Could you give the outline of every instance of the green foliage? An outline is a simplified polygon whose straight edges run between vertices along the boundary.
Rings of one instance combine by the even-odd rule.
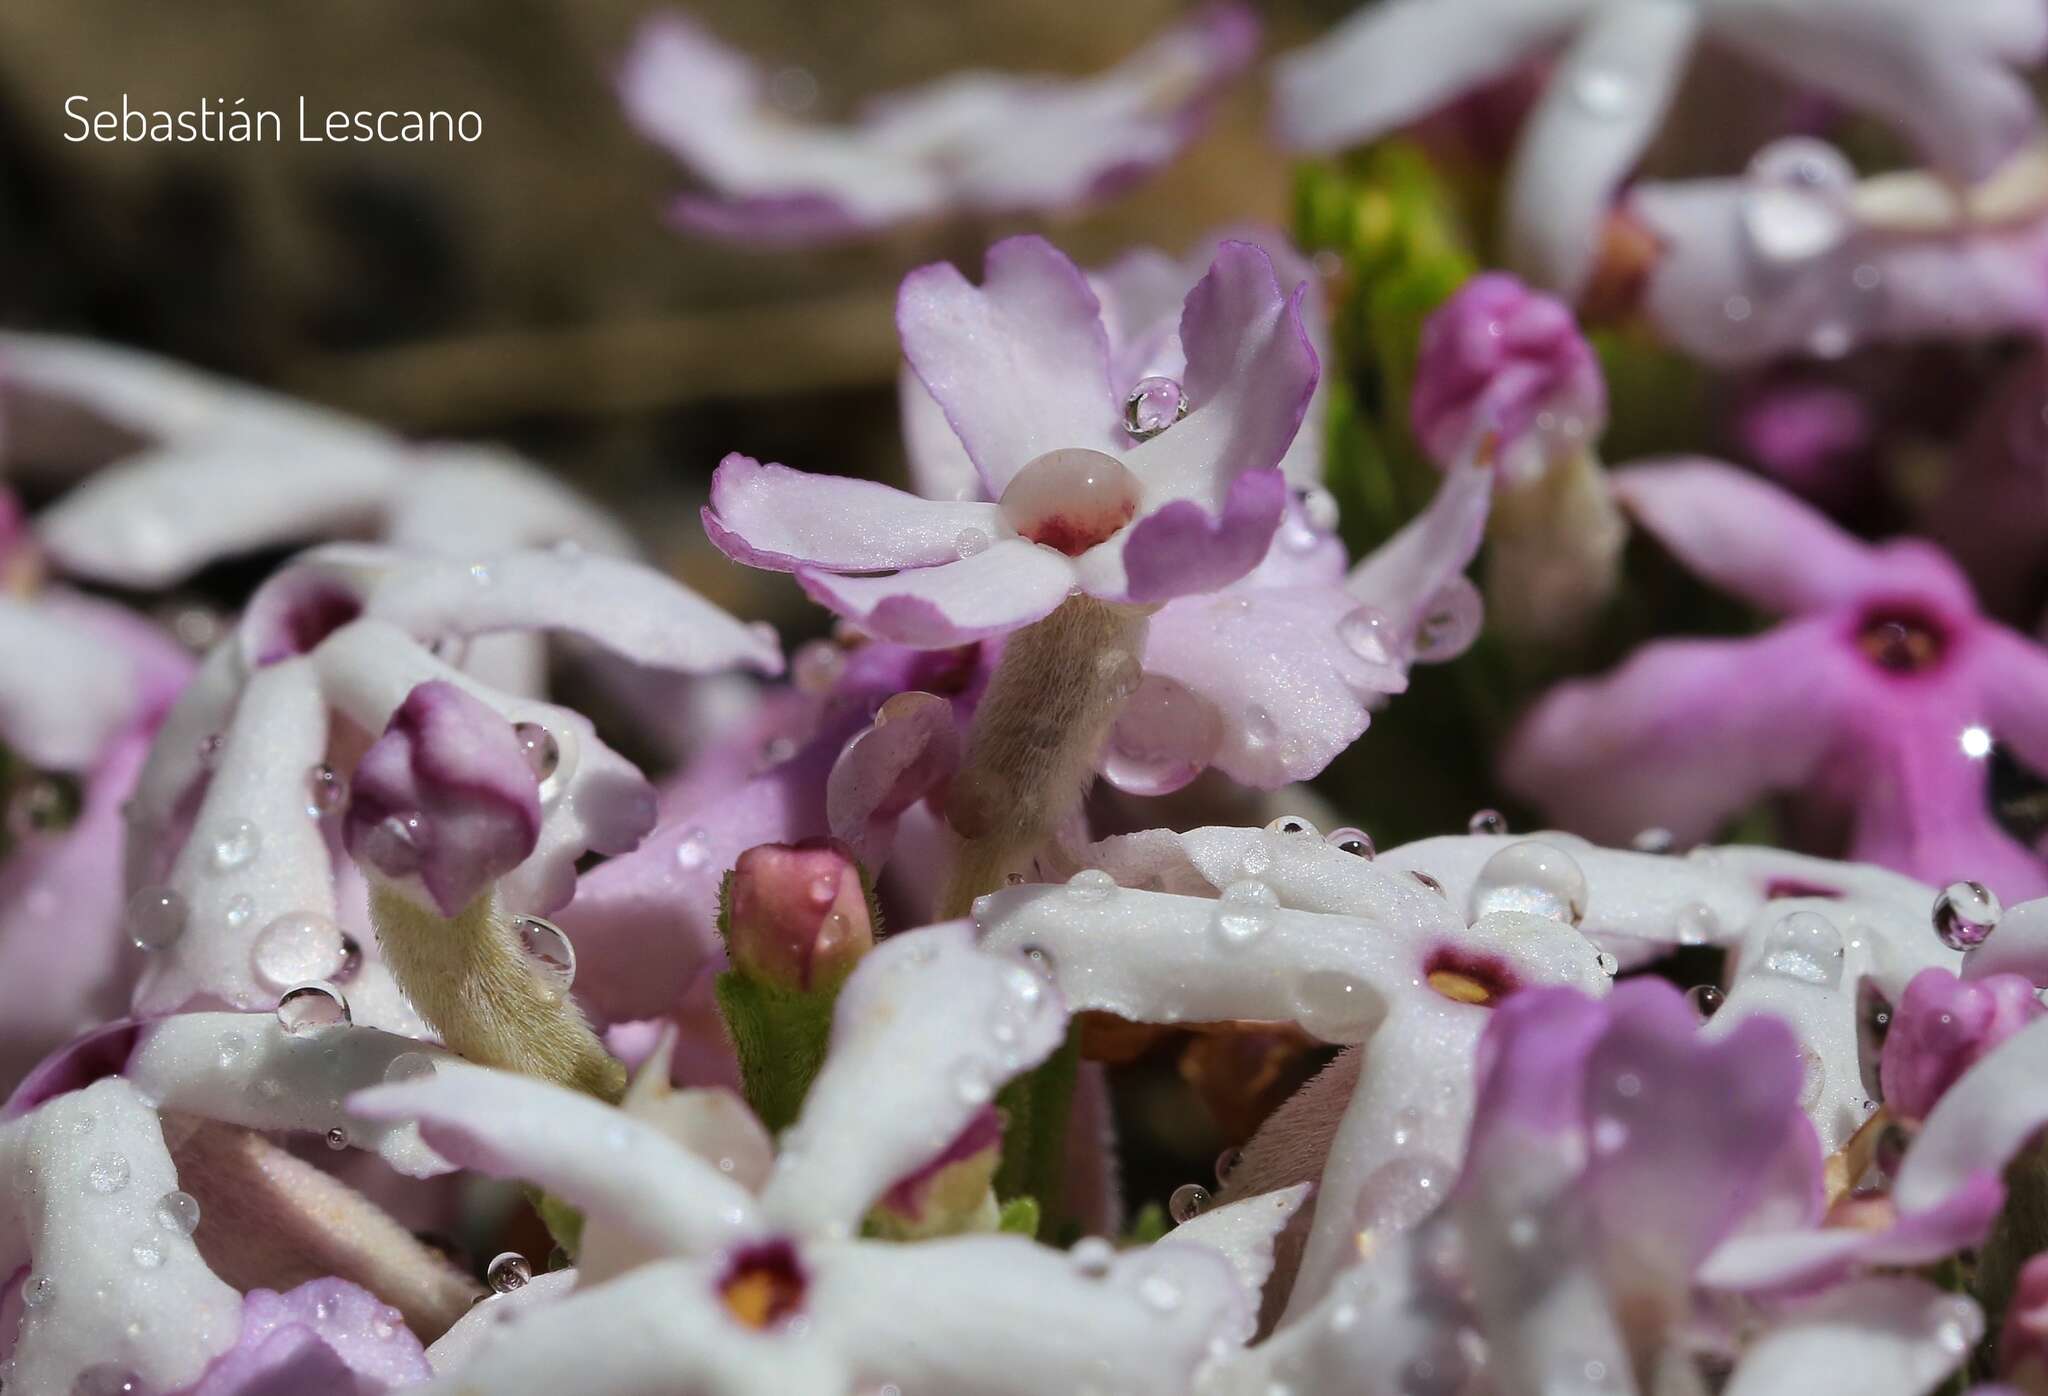
[[[1067,1123],[1079,1064],[1078,1028],[1070,1026],[1065,1043],[1038,1068],[1010,1082],[996,1099],[1005,1121],[1001,1161],[994,1183],[996,1195],[1006,1203],[1019,1198],[1032,1198],[1049,1221],[1059,1219],[1065,1172]]]
[[[1037,1201],[1029,1196],[1021,1196],[1010,1199],[1002,1205],[999,1216],[998,1232],[1016,1234],[1031,1238],[1037,1236],[1040,1220],[1040,1211]]]
[[[1171,1224],[1165,1209],[1155,1201],[1146,1203],[1131,1220],[1121,1244],[1135,1246],[1148,1245],[1161,1239],[1171,1230]]]
[[[562,1199],[537,1188],[528,1188],[528,1198],[556,1245],[573,1261],[579,1254],[585,1219],[581,1211]]]
[[[734,1044],[747,1102],[770,1132],[778,1132],[795,1122],[810,1085],[825,1061],[836,991],[808,993],[779,990],[753,981],[734,971],[726,971],[716,981],[716,997]]]

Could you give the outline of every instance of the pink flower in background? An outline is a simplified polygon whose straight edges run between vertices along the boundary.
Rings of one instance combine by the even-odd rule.
[[[1170,161],[1193,139],[1214,96],[1252,60],[1259,30],[1249,10],[1235,4],[1216,4],[1096,77],[1076,79],[969,72],[874,100],[853,123],[837,126],[801,122],[774,108],[775,82],[678,12],[665,13],[646,23],[625,63],[618,83],[627,116],[641,132],[683,162],[710,190],[678,196],[670,209],[673,222],[690,231],[743,244],[781,246],[856,236],[906,221],[959,213],[989,214],[1059,209],[1100,201]]]
[[[1896,1119],[1919,1120],[1930,1114],[1943,1094],[1978,1060],[2045,1013],[2033,982],[2022,975],[2005,973],[1964,980],[1935,967],[1915,975],[1897,1004],[1884,1039],[1880,1069],[1884,1104]]]
[[[738,562],[794,573],[811,597],[879,638],[936,649],[1011,631],[1046,616],[1073,592],[1137,606],[1219,589],[1250,572],[1264,555],[1285,510],[1288,487],[1279,469],[1317,380],[1317,363],[1301,322],[1302,292],[1281,287],[1266,253],[1249,244],[1227,243],[1186,301],[1180,334],[1188,365],[1184,381],[1164,383],[1170,403],[1116,395],[1101,304],[1076,266],[1041,238],[1013,238],[991,248],[981,288],[943,263],[911,274],[899,294],[898,319],[907,358],[943,411],[980,475],[987,502],[924,499],[869,481],[810,475],[734,455],[720,465],[703,519],[715,543]]]
[[[1541,284],[1574,298],[1585,288],[1610,200],[1662,128],[1698,45],[1708,40],[1892,126],[1913,141],[1932,164],[1962,183],[1984,178],[2012,154],[2038,125],[2033,98],[2015,68],[2038,61],[2048,46],[2048,12],[2032,1],[1968,0],[1934,10],[1916,0],[1879,0],[1851,6],[1814,0],[1706,0],[1699,4],[1628,0],[1399,0],[1365,7],[1323,39],[1280,60],[1277,82],[1279,125],[1287,141],[1323,151],[1372,138],[1427,116],[1530,58],[1561,47],[1564,51],[1523,131],[1503,204],[1509,262]]]
[[[1718,463],[1694,462],[1641,467],[1617,474],[1614,490],[1632,516],[1700,577],[1784,621],[1766,634],[1746,639],[1664,639],[1651,642],[1610,676],[1561,684],[1537,704],[1508,744],[1502,774],[1514,791],[1568,827],[1618,843],[1649,826],[1667,828],[1683,842],[1698,841],[1765,795],[1788,796],[1800,830],[1843,839],[1850,854],[1941,885],[1961,878],[1984,882],[2009,900],[2048,892],[2042,859],[2000,830],[1988,807],[1990,754],[2002,744],[2026,767],[2048,773],[2048,651],[1978,613],[1967,584],[1944,554],[1916,540],[1867,545],[1774,487]]]

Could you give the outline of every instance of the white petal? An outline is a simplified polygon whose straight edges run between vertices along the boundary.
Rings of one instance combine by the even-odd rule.
[[[2048,1119],[2048,1020],[2041,1020],[2012,1036],[1970,1068],[1941,1098],[1908,1151],[1893,1196],[1902,1211],[1917,1212],[1938,1204],[1974,1173],[2000,1169]]]
[[[158,1222],[158,1203],[179,1184],[156,1116],[127,1081],[110,1078],[56,1097],[0,1130],[0,1269],[34,1261],[25,1292],[39,1295],[22,1322],[6,1384],[27,1393],[71,1391],[80,1371],[103,1364],[132,1372],[152,1391],[175,1390],[196,1379],[213,1357],[235,1343],[239,1329],[240,1296],[210,1272],[189,1236]]]
[[[1277,1238],[1312,1192],[1311,1185],[1304,1183],[1215,1207],[1177,1226],[1159,1245],[1198,1245],[1224,1256],[1256,1310],[1256,1302],[1274,1266]],[[1249,1342],[1253,1332],[1250,1327],[1233,1336],[1240,1342]]]
[[[127,885],[135,887],[166,877],[177,850],[168,841],[183,834],[181,804],[205,772],[201,744],[212,735],[224,732],[233,717],[246,677],[236,639],[232,635],[213,647],[159,727],[137,781],[127,816],[128,836],[124,859]]]
[[[1963,1363],[1983,1330],[1983,1317],[1974,1302],[1916,1278],[1899,1276],[1858,1280],[1836,1287],[1811,1303],[1796,1308],[1749,1346],[1725,1388],[1726,1396],[1786,1396],[1916,1396],[1933,1390]]]
[[[365,1026],[340,1026],[294,1034],[286,1031],[274,1014],[190,1013],[170,1016],[146,1030],[125,1071],[143,1095],[159,1107],[262,1130],[289,1130],[324,1134],[340,1128],[350,1145],[376,1152],[389,1166],[409,1176],[424,1177],[447,1172],[451,1166],[423,1142],[417,1123],[359,1114],[347,1104],[353,1092],[382,1083],[395,1060],[404,1057],[455,1065],[460,1061],[432,1044]]]
[[[607,556],[634,557],[636,548],[617,520],[536,463],[499,448],[464,445],[432,445],[412,448],[413,464],[386,517],[382,538],[396,548],[460,557],[481,549],[492,552],[568,542]]]
[[[773,1176],[761,1197],[765,1212],[802,1234],[849,1234],[890,1185],[940,1154],[1009,1079],[1043,1060],[1063,1039],[1067,1015],[1056,993],[1024,963],[977,949],[970,927],[958,921],[891,937],[865,958],[840,991],[827,1061],[812,1085],[797,1123],[785,1134]]]
[[[426,1349],[426,1357],[437,1375],[446,1376],[463,1368],[502,1326],[516,1321],[528,1311],[543,1308],[564,1298],[576,1289],[580,1274],[573,1268],[538,1273],[518,1288],[489,1296],[474,1306]]]
[[[53,770],[82,771],[95,764],[110,739],[136,708],[136,677],[132,664],[115,645],[88,631],[57,608],[0,595],[0,652],[8,657],[0,669],[0,742],[32,765]]]

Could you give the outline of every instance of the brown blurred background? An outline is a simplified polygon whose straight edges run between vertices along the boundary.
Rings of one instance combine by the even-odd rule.
[[[817,251],[751,254],[669,232],[659,212],[684,175],[625,125],[610,76],[651,3],[635,0],[18,0],[0,8],[0,222],[9,273],[0,279],[0,320],[123,341],[361,413],[416,435],[497,438],[525,450],[621,508],[652,548],[711,592],[752,613],[798,619],[793,587],[706,560],[694,510],[715,460],[733,448],[822,471],[896,477],[892,292],[904,269],[941,256],[974,264],[985,241],[1024,224],[934,227]],[[805,114],[829,120],[868,96],[970,66],[1080,74],[1109,65],[1189,8],[1172,0],[839,0],[713,0],[688,7],[715,32],[773,69],[798,70],[778,88],[816,94]],[[1265,139],[1264,101],[1258,74],[1240,85],[1182,161],[1120,200],[1047,229],[1085,264],[1142,241],[1179,249],[1217,222],[1286,216],[1288,164]],[[116,108],[124,91],[134,107],[188,109],[203,95],[293,114],[302,93],[311,111],[428,108],[481,113],[485,134],[477,144],[69,144],[66,97]],[[1302,39],[1346,9],[1345,0],[1290,0],[1262,7],[1269,52]]]

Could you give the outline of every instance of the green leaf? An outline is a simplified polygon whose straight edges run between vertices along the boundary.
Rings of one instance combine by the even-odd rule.
[[[1037,1201],[1029,1196],[1020,1196],[1011,1199],[1002,1205],[999,1215],[998,1231],[1032,1237],[1037,1235],[1040,1218],[1040,1211]]]
[[[1148,1245],[1161,1239],[1171,1230],[1171,1224],[1165,1209],[1158,1202],[1147,1202],[1130,1222],[1123,1238],[1123,1245]]]

